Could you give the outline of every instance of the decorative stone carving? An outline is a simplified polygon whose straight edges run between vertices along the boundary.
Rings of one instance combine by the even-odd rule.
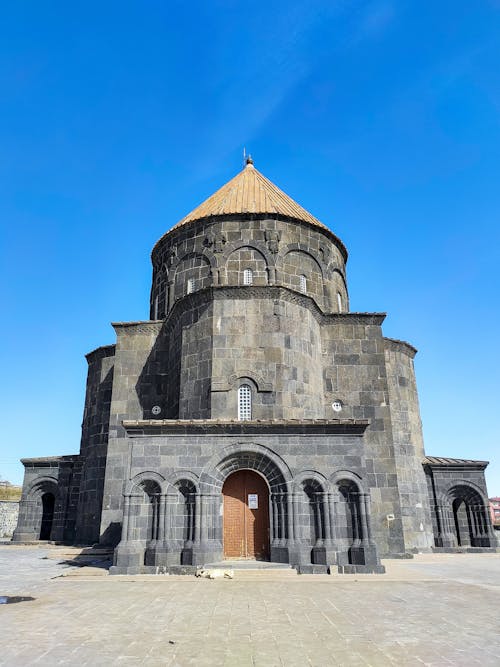
[[[204,245],[207,247],[211,247],[214,253],[219,253],[223,252],[227,239],[224,233],[220,231],[218,232],[211,230],[207,235],[204,240]]]
[[[170,267],[171,266],[173,265],[177,257],[178,253],[177,246],[173,245],[168,253],[167,259],[167,263]]]
[[[253,372],[246,370],[242,370],[237,374],[233,374],[230,376],[225,378],[221,377],[216,377],[212,378],[211,387],[211,392],[223,392],[228,391],[236,386],[237,380],[243,377],[248,377],[254,381],[257,387],[258,392],[273,392],[273,386],[271,382],[266,382],[262,376],[256,376]]]
[[[265,237],[269,251],[274,254],[277,254],[279,250],[280,232],[273,230],[265,230]]]
[[[327,265],[330,259],[330,249],[325,245],[320,245],[319,250],[320,258],[324,265]]]

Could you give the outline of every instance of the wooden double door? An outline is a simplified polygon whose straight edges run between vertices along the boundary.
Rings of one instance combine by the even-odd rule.
[[[223,496],[224,558],[243,558],[265,560],[269,558],[269,492],[265,480],[258,474],[250,470],[240,470],[230,475],[225,482],[222,490]]]

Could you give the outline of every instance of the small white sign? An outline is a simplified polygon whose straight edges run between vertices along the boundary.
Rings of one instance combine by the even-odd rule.
[[[248,505],[249,509],[258,509],[258,494],[248,494]]]

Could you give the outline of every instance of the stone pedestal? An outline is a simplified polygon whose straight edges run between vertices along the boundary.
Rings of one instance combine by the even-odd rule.
[[[126,542],[124,543],[120,543],[116,548],[114,554],[114,560],[113,565],[110,569],[110,574],[136,574],[140,573],[144,564],[144,559],[145,549],[143,544],[136,542]]]

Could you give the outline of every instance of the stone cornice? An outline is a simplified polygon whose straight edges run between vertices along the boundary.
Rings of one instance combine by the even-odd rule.
[[[247,300],[264,299],[280,300],[298,304],[309,309],[315,318],[323,324],[335,324],[339,323],[348,324],[381,325],[386,317],[386,313],[359,313],[355,312],[337,313],[324,313],[312,298],[282,285],[250,286],[238,286],[214,286],[203,289],[184,296],[176,301],[172,309],[168,315],[166,321],[176,321],[184,309],[207,305],[214,301],[229,299]],[[127,323],[120,323],[124,327]],[[142,323],[130,323],[136,325]]]
[[[186,295],[176,301],[172,309],[165,320],[149,320],[126,322],[115,322],[111,323],[116,332],[121,335],[150,334],[159,334],[165,324],[177,321],[184,310],[208,305],[215,301],[226,299],[250,300],[261,299],[268,299],[285,301],[298,304],[309,309],[317,320],[324,324],[348,324],[381,325],[385,319],[387,313],[379,312],[361,312],[327,313],[323,312],[316,303],[313,298],[284,286],[277,285],[255,286],[211,286]],[[404,341],[394,341],[406,346],[410,350],[417,350]],[[105,346],[109,348],[114,346]]]
[[[489,465],[489,461],[455,459],[443,457],[425,457],[422,462],[422,465],[433,470],[451,470],[449,469],[458,470],[484,470]]]
[[[240,435],[270,434],[329,435],[342,435],[361,436],[369,425],[369,420],[342,419],[336,420],[259,420],[243,421],[235,420],[202,419],[198,420],[123,420],[122,424],[129,436],[136,437],[152,435],[206,435],[217,434]]]
[[[89,352],[85,356],[89,364],[92,361],[94,357],[109,357],[114,355],[116,348],[116,344],[110,344],[108,345],[100,346]],[[111,352],[114,354],[109,354]]]
[[[117,334],[126,335],[146,334],[147,335],[154,334],[158,335],[164,322],[163,320],[144,320],[146,321],[123,322],[113,322],[111,323]]]
[[[410,358],[414,358],[418,351],[416,348],[407,342],[402,340],[384,337],[385,348],[397,352],[401,352],[408,355]]]
[[[52,467],[58,464],[72,464],[81,459],[80,455],[68,455],[64,456],[43,457],[37,458],[25,458],[21,459],[21,463],[26,467]]]

